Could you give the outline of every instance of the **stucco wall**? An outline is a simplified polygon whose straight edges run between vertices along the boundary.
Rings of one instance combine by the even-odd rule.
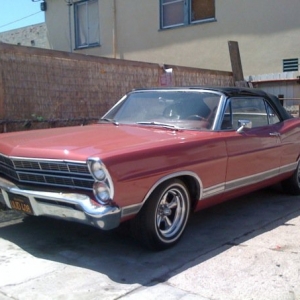
[[[117,18],[116,16],[117,56],[124,59],[179,65],[220,70],[231,70],[228,49],[228,41],[238,41],[245,75],[252,75],[282,72],[282,59],[299,57],[300,35],[300,20],[299,16],[300,6],[300,0],[225,0],[215,0],[216,10],[216,21],[214,22],[163,30],[159,30],[159,1],[139,0],[116,0]],[[49,32],[49,36],[54,49],[65,51],[74,50],[74,23],[73,6],[68,7],[64,1],[56,0],[47,0],[48,8],[46,15],[46,20]],[[84,50],[77,50],[81,53],[112,57],[113,53],[113,0],[99,0],[100,30],[101,46]],[[72,39],[70,42],[70,27],[72,32]],[[69,22],[69,7],[71,17]]]

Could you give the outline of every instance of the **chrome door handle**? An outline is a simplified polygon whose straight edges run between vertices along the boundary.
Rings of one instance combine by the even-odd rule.
[[[279,137],[280,135],[281,134],[277,132],[273,132],[268,134],[271,136],[274,136]]]

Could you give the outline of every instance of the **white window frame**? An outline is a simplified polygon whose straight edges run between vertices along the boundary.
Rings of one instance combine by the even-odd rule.
[[[75,48],[77,49],[93,47],[100,46],[100,35],[99,22],[100,24],[99,17],[99,10],[92,10],[93,13],[97,14],[97,16],[94,15],[93,18],[90,14],[90,5],[97,3],[98,5],[98,0],[83,0],[74,3],[74,9],[75,31]],[[94,23],[96,19],[97,23]]]

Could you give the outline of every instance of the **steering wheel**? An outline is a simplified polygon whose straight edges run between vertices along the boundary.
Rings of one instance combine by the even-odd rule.
[[[207,120],[203,117],[201,116],[194,114],[196,115],[191,115],[186,118],[188,120]]]

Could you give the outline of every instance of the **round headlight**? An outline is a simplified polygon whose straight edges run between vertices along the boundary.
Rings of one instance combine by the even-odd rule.
[[[106,176],[105,172],[102,168],[101,163],[97,161],[96,161],[92,163],[91,170],[93,174],[93,175],[97,180],[101,181],[105,180]]]
[[[93,188],[94,194],[97,200],[102,204],[107,204],[107,203],[110,199],[110,190],[108,186],[105,183],[101,182],[95,182]]]

